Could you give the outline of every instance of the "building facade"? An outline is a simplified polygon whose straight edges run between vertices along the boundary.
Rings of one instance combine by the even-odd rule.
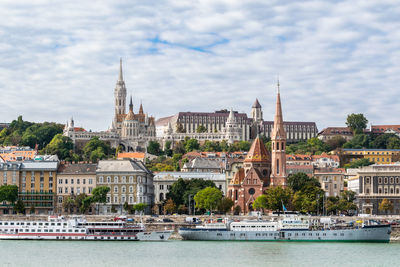
[[[61,213],[66,212],[70,212],[70,210],[66,210],[63,206],[64,202],[68,197],[75,198],[79,195],[84,194],[90,196],[93,190],[96,186],[96,172],[97,164],[85,163],[78,163],[76,164],[60,164],[57,174],[57,211]],[[79,212],[76,207],[74,212]],[[92,213],[92,209],[87,212]]]
[[[394,215],[400,215],[400,164],[375,164],[369,166],[363,167],[358,171],[359,179],[359,192],[358,196],[359,206],[359,211],[364,214],[381,215],[389,214]],[[387,211],[379,209],[379,206],[383,199],[389,200],[393,204],[393,209]]]
[[[328,197],[333,197],[340,196],[340,193],[344,191],[344,177],[345,171],[344,169],[332,168],[322,168],[314,170],[314,177],[317,178],[321,185],[321,188],[325,191],[325,195]]]
[[[100,213],[123,212],[123,206],[126,201],[130,205],[141,203],[147,204],[147,208],[146,212],[150,211],[151,207],[154,203],[154,195],[153,174],[145,167],[144,162],[127,159],[121,160],[103,160],[99,161],[96,173],[96,186],[107,186],[111,189],[107,196],[107,203],[101,208]]]
[[[247,141],[254,140],[257,135],[260,134],[270,138],[274,124],[274,121],[264,121],[263,116],[262,108],[257,98],[251,109],[251,115],[250,119],[245,113],[241,113],[225,110],[227,109],[213,112],[180,112],[176,115],[158,119],[156,125],[157,139],[162,143],[169,141],[175,142],[184,140],[187,137],[205,141],[205,140],[216,141],[226,140],[230,142],[239,141]],[[286,133],[286,138],[288,143],[292,143],[306,140],[317,136],[318,131],[315,122],[283,122],[283,127]],[[198,134],[197,128],[203,126],[207,131]],[[233,128],[235,134],[227,134],[228,128]]]
[[[130,99],[130,103],[128,112],[126,112],[126,100],[127,96],[125,83],[123,79],[122,66],[122,60],[120,60],[120,68],[119,75],[114,92],[114,120],[113,118],[111,129],[99,132],[88,132],[82,128],[74,126],[74,122],[72,118],[66,125],[64,129],[64,135],[71,138],[76,148],[80,149],[92,138],[96,136],[101,140],[107,142],[114,148],[121,146],[123,150],[127,152],[134,151],[145,151],[147,147],[148,141],[156,139],[156,134],[155,121],[154,117],[150,117],[146,114],[145,114],[141,103],[137,114],[135,114],[133,110],[132,97]]]
[[[319,132],[318,135],[318,139],[319,139],[325,142],[336,137],[341,137],[345,139],[346,141],[350,141],[353,137],[353,133],[349,127],[328,127]]]
[[[349,163],[353,161],[358,159],[365,158],[372,162],[376,164],[391,164],[395,162],[400,162],[400,149],[341,149],[338,153],[338,155],[344,163]]]

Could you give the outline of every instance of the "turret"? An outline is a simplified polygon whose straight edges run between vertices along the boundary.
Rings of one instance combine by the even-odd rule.
[[[251,115],[254,122],[259,122],[263,120],[262,106],[260,104],[257,98],[256,99],[252,107]]]

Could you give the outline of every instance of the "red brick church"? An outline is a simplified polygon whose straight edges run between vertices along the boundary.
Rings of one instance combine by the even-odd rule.
[[[262,194],[268,188],[274,186],[279,186],[286,187],[286,155],[285,151],[286,145],[286,134],[283,125],[283,120],[279,88],[278,82],[278,89],[276,107],[276,111],[274,119],[274,125],[271,136],[271,153],[266,149],[262,140],[258,136],[254,141],[244,161],[244,167],[237,172],[228,186],[228,196],[235,202],[234,206],[240,206],[243,213],[247,213],[253,210],[252,205],[255,199]]]

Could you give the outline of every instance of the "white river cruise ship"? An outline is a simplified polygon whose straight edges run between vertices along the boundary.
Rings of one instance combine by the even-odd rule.
[[[168,230],[162,231],[145,231],[144,224],[130,224],[124,221],[96,222],[88,222],[82,218],[76,218],[69,220],[65,220],[61,218],[49,217],[49,221],[0,221],[0,239],[35,240],[88,240],[111,241],[165,241],[169,239],[173,231]]]
[[[262,220],[232,222],[227,219],[215,221],[211,220],[203,225],[192,228],[180,228],[179,233],[184,240],[202,240],[225,241],[313,241],[368,242],[390,242],[391,227],[390,225],[365,222],[357,227],[340,227],[333,225],[325,226],[315,226],[311,224],[309,219],[293,216],[274,221],[260,221]]]

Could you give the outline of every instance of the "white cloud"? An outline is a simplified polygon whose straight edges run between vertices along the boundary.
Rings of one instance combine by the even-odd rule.
[[[168,116],[180,111],[211,111],[229,107],[249,113],[252,104],[257,96],[264,108],[264,119],[273,119],[276,76],[280,77],[285,120],[316,121],[320,129],[329,125],[343,125],[347,114],[352,112],[365,113],[372,124],[399,123],[396,115],[400,110],[395,100],[399,97],[400,24],[398,17],[400,9],[396,1],[276,1],[167,1],[62,2],[55,5],[52,1],[37,1],[3,1],[0,11],[0,116],[0,121],[11,121],[21,114],[28,120],[65,122],[72,114],[77,123],[88,129],[105,129],[110,125],[113,115],[113,92],[118,73],[119,56],[124,58],[124,76],[129,93],[133,93],[136,110],[142,98],[145,111],[157,117]]]

